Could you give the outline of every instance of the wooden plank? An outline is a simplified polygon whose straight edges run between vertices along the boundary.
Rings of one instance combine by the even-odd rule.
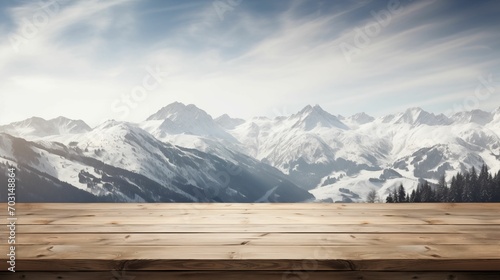
[[[371,204],[365,203],[338,204],[330,203],[149,203],[87,203],[83,204],[73,203],[17,203],[16,208],[20,210],[55,209],[68,210],[72,209],[81,210],[107,210],[111,209],[118,210],[146,210],[161,209],[165,210],[182,209],[196,209],[200,210],[219,209],[229,209],[234,210],[238,209],[269,210],[304,210],[308,209],[313,210],[329,210],[327,211],[338,210],[359,209],[367,211],[376,209],[389,210],[397,210],[406,209],[415,211],[421,209],[438,209],[442,210],[461,209],[473,210],[500,211],[500,203],[393,203],[375,203]],[[0,206],[6,208],[6,203],[1,203]]]
[[[124,246],[128,245],[139,246],[236,246],[240,245],[249,246],[353,246],[388,245],[394,244],[401,245],[448,245],[459,244],[464,245],[481,244],[485,245],[492,244],[500,244],[500,232],[488,233],[462,234],[453,233],[447,234],[422,234],[418,233],[406,234],[361,234],[355,233],[343,234],[263,233],[182,233],[160,234],[138,234],[132,233],[112,234],[96,233],[88,234],[70,234],[66,233],[46,234],[21,234],[17,237],[16,245],[79,245]],[[6,236],[1,236],[0,244],[6,244]]]
[[[116,260],[139,259],[176,259],[180,260],[193,259],[214,259],[218,260],[229,259],[312,259],[324,260],[339,259],[362,260],[391,259],[494,259],[500,260],[500,243],[485,245],[481,244],[459,245],[385,245],[379,246],[375,245],[365,246],[280,246],[276,248],[272,246],[157,246],[135,246],[131,245],[123,246],[71,245],[29,245],[19,246],[17,253],[25,259],[83,259],[96,260],[111,259]],[[4,252],[8,251],[8,245],[0,245],[0,249]],[[0,260],[5,260],[6,256],[1,256]]]
[[[379,225],[394,224],[402,225],[419,224],[436,224],[477,225],[500,224],[500,216],[496,217],[489,217],[478,214],[474,216],[461,217],[459,216],[435,216],[430,217],[427,215],[401,216],[397,215],[393,216],[374,217],[368,216],[342,216],[333,218],[325,217],[314,217],[302,215],[278,216],[270,215],[243,215],[230,213],[226,214],[212,215],[204,213],[187,217],[181,216],[159,217],[143,216],[134,216],[128,217],[124,215],[120,216],[90,216],[83,213],[78,215],[70,215],[58,217],[23,216],[18,223],[33,224],[62,224],[85,225],[98,224],[102,225],[117,224],[135,224],[139,225],[152,224],[160,224],[167,225],[183,223],[205,224],[222,223],[230,225],[245,224],[243,225],[260,224],[271,225],[294,224],[312,224],[316,223],[323,224],[375,224]]]
[[[191,223],[162,225],[155,224],[135,225],[125,224],[103,225],[92,224],[83,226],[67,225],[63,224],[59,225],[49,225],[27,224],[22,223],[17,225],[17,230],[19,234],[38,233],[213,233],[224,232],[272,233],[385,233],[389,234],[400,233],[438,233],[442,234],[457,233],[491,233],[500,232],[500,225],[496,224],[477,226],[479,225],[382,225],[384,226],[368,224],[357,225],[345,224],[311,224],[289,225],[231,225],[215,223],[216,224],[189,224]],[[2,230],[6,230],[5,226]]]
[[[173,217],[182,216],[188,218],[194,216],[207,215],[214,216],[229,215],[227,214],[244,216],[253,215],[261,216],[264,215],[270,215],[279,217],[298,216],[334,218],[341,217],[358,217],[362,216],[373,217],[414,217],[425,216],[440,217],[445,216],[476,217],[479,215],[483,217],[498,217],[498,212],[494,211],[483,211],[463,209],[440,210],[424,209],[416,211],[413,209],[401,209],[396,211],[379,209],[369,210],[350,209],[346,210],[332,210],[328,211],[308,210],[266,210],[260,209],[256,210],[250,209],[210,209],[201,211],[197,209],[183,209],[165,210],[161,209],[129,210],[85,210],[69,209],[65,210],[57,209],[41,209],[39,210],[17,210],[17,216],[35,216],[53,218],[57,218],[71,216],[87,216],[91,217],[110,216],[145,217]],[[0,217],[8,217],[8,212],[0,212]]]
[[[498,271],[499,261],[494,259],[468,259],[464,260],[446,259],[416,259],[364,260],[346,260],[342,259],[322,260],[292,260],[262,259],[242,260],[238,259],[226,260],[209,259],[205,260],[190,259],[184,260],[144,259],[115,260],[109,259],[97,260],[75,259],[59,259],[55,260],[37,259],[23,259],[16,262],[16,271],[103,271],[118,270],[141,271],[187,271],[210,270],[218,271],[245,270],[249,271],[260,270],[282,271],[299,270],[326,271]],[[0,267],[1,271],[8,271],[3,263]]]
[[[115,271],[117,270],[98,272],[20,272],[14,273],[0,272],[0,278],[3,280],[58,280],[62,279],[69,280],[86,280],[90,279],[101,280],[140,280],[144,279],[151,280],[231,280],[237,279],[242,280],[253,280],[257,279],[268,280],[304,280],[308,279],[317,280],[396,280],[475,280],[479,279],[484,280],[497,280],[499,276],[498,272],[403,272],[351,272],[337,271],[333,272],[297,270],[288,271],[212,271],[182,272],[170,271],[160,272],[150,271],[146,272],[130,271]]]
[[[17,205],[17,258],[16,268],[22,271],[76,271],[135,270],[139,271],[190,270],[277,270],[345,271],[349,270],[368,271],[475,271],[500,270],[500,227],[499,204],[252,204],[21,204]],[[0,241],[0,252],[7,252],[7,227],[2,226]],[[6,269],[6,258],[0,254],[0,268]],[[7,223],[6,213],[0,215],[2,225]],[[302,279],[298,276],[289,279]]]

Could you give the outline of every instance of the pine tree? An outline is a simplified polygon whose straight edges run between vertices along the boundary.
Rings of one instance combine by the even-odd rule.
[[[449,188],[444,176],[441,176],[437,187],[433,188],[426,180],[419,184],[416,189],[412,190],[411,194],[407,193],[402,183],[398,188],[393,188],[385,201],[391,203],[414,202],[412,203],[425,202],[500,202],[500,171],[493,176],[488,170],[487,166],[483,165],[478,175],[474,167],[469,171],[462,174],[460,172],[453,176]]]
[[[493,179],[491,175],[488,171],[487,165],[483,164],[478,179],[478,185],[480,189],[480,192],[479,201],[484,202],[491,202],[493,201],[494,193],[494,188]]]
[[[415,199],[416,195],[415,188],[411,193],[410,197],[409,202],[413,203],[416,202]]]
[[[472,200],[472,193],[471,180],[470,173],[466,172],[464,176],[464,185],[462,189],[462,201],[465,202],[471,202]]]
[[[416,190],[415,193],[414,202],[419,203],[419,202],[423,202],[422,199],[422,194],[421,190],[420,185],[418,185]]]
[[[397,195],[398,197],[397,201],[400,203],[407,202],[406,199],[406,192],[402,184],[401,184],[398,189]]]
[[[493,195],[493,202],[500,202],[500,170],[495,176],[493,179],[493,190],[494,188]]]
[[[465,181],[464,177],[461,173],[457,173],[457,175],[452,178],[452,181],[450,189],[450,202],[462,202],[462,194],[464,186]]]
[[[393,196],[394,203],[400,203],[401,201],[400,202],[398,193],[397,188],[394,188],[392,194],[392,198]]]
[[[447,202],[448,200],[449,190],[445,179],[445,175],[442,175],[439,180],[438,185],[438,187],[436,191],[435,201],[440,202]]]
[[[433,193],[431,188],[427,181],[424,181],[424,183],[420,185],[421,191],[421,201],[424,202],[433,202]]]
[[[480,197],[480,188],[479,184],[478,177],[476,170],[473,166],[470,173],[470,187],[471,195],[470,193],[471,201],[472,202],[478,202]]]

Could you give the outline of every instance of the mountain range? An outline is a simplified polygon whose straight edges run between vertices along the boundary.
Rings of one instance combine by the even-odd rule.
[[[420,108],[410,108],[405,111],[376,118],[360,113],[347,117],[330,114],[318,105],[306,107],[294,114],[274,118],[258,117],[247,120],[232,118],[225,114],[215,119],[197,106],[176,102],[162,108],[140,123],[119,122],[111,120],[92,128],[81,120],[71,120],[63,117],[47,120],[37,117],[0,126],[0,165],[15,165],[19,170],[19,199],[26,201],[45,201],[184,202],[362,202],[370,190],[376,190],[382,198],[402,183],[409,192],[422,180],[436,183],[442,175],[448,180],[457,173],[485,164],[493,171],[500,170],[500,108],[492,112],[477,110],[456,113],[450,116],[427,112]],[[0,192],[1,200],[5,201],[5,189]]]

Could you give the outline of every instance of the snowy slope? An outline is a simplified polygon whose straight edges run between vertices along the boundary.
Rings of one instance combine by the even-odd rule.
[[[56,179],[100,197],[109,197],[118,201],[219,201],[252,202],[259,199],[270,191],[274,200],[282,202],[295,202],[313,199],[313,196],[291,183],[278,171],[251,158],[235,155],[231,155],[238,160],[236,164],[199,151],[182,148],[159,141],[150,134],[133,124],[113,121],[109,121],[86,133],[60,137],[58,142],[42,140],[32,143],[3,134],[5,139],[1,139],[0,157],[11,158],[28,166],[48,177]],[[21,148],[15,148],[12,139],[23,144]],[[22,151],[27,155],[19,154],[14,151]]]

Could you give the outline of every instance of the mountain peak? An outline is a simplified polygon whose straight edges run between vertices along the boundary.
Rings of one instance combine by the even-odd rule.
[[[411,107],[407,109],[406,112],[411,113],[409,112],[413,113],[417,113],[424,112],[426,111],[424,110],[420,107]]]
[[[215,119],[215,122],[225,129],[229,129],[229,130],[233,129],[237,126],[244,123],[246,121],[245,120],[237,118],[231,118],[228,114],[224,114]]]
[[[50,120],[48,121],[70,121],[72,120],[63,116],[59,116]]]
[[[15,136],[28,138],[34,137],[36,138],[56,135],[73,134],[77,134],[90,131],[91,129],[86,123],[81,120],[73,120],[62,116],[49,120],[39,117],[32,117],[21,121],[8,124],[9,125],[0,126],[0,131],[3,131]]]
[[[475,123],[480,125],[484,125],[492,121],[494,117],[494,113],[491,113],[477,109],[463,112],[459,112],[455,114],[451,117],[454,122],[457,123]]]
[[[399,124],[405,123],[416,126],[421,125],[427,125],[431,126],[440,125],[448,125],[452,123],[452,122],[449,118],[442,114],[437,115],[428,112],[419,107],[408,108],[405,112],[399,114],[399,115],[392,118],[384,118],[390,120],[395,120],[394,123]]]
[[[364,124],[369,123],[375,120],[375,118],[363,112],[359,113],[358,113],[349,117],[348,120],[349,120],[360,125]]]
[[[317,104],[313,106],[309,105],[305,106],[299,113],[300,114],[307,114],[315,112],[323,112],[327,113]]]
[[[113,120],[115,119],[109,119],[111,120],[106,120],[106,121],[100,124],[95,128],[97,129],[105,129],[116,126],[124,124],[124,122]]]
[[[293,115],[289,118],[296,119],[296,124],[295,122],[294,127],[301,127],[308,131],[316,127],[338,128],[343,129],[348,129],[349,128],[336,117],[325,111],[318,105],[312,106],[308,105],[301,110],[301,111]]]
[[[212,117],[204,111],[200,109],[193,104],[186,105],[182,103],[178,102],[174,102],[162,108],[154,114],[150,116],[147,120],[162,120],[169,119],[173,121],[177,119],[185,118],[200,119],[212,120]]]
[[[154,114],[150,116],[142,126],[146,131],[151,133],[158,138],[163,139],[171,135],[177,135],[181,134],[192,135],[211,138],[221,139],[233,142],[235,141],[234,137],[228,133],[206,112],[192,104],[186,105],[179,102],[175,102],[164,107]],[[150,121],[154,121],[156,120],[162,120],[161,124],[147,123]]]

